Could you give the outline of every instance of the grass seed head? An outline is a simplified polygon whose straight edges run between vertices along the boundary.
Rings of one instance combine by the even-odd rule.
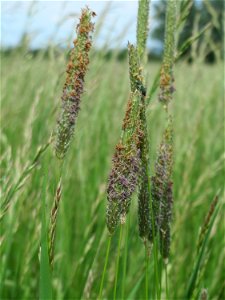
[[[211,220],[214,212],[217,206],[218,202],[218,195],[216,195],[211,204],[208,212],[205,218],[202,226],[200,232],[198,240],[197,248],[197,252],[199,252],[202,246],[203,242],[208,230],[210,223]]]
[[[140,93],[143,89],[144,91],[144,93],[146,93],[143,85],[143,79],[142,70],[140,66],[140,63],[137,51],[137,48],[132,45],[133,44],[128,44],[129,63],[129,73],[130,79],[131,91],[134,92],[138,89]]]
[[[148,174],[146,174],[146,169],[143,165],[142,167],[142,171],[141,175],[142,179],[140,184],[138,196],[138,214],[139,230],[139,234],[141,238],[145,241],[149,240],[152,244],[153,240],[152,224],[150,216],[151,216],[150,209],[150,193],[148,187]]]
[[[74,133],[74,129],[77,116],[80,109],[80,104],[81,96],[84,90],[84,81],[85,75],[87,71],[89,62],[89,53],[92,43],[91,35],[94,29],[94,24],[90,21],[94,13],[87,8],[82,10],[79,24],[77,26],[77,38],[74,42],[74,47],[72,51],[70,56],[70,60],[67,66],[67,74],[66,81],[64,85],[62,97],[62,108],[60,117],[58,121],[57,132],[57,137],[55,147],[56,157],[63,159],[69,147],[71,140]]]
[[[137,42],[138,54],[141,60],[142,60],[143,57],[145,52],[147,39],[148,33],[148,25],[149,9],[149,5],[150,1],[148,0],[140,0],[139,3],[138,8],[138,12],[137,31]]]
[[[152,219],[151,217],[152,215],[150,207],[151,196],[150,198],[149,167],[150,164],[149,159],[149,143],[148,136],[147,123],[145,109],[145,104],[142,100],[140,110],[140,120],[139,141],[139,145],[141,161],[141,172],[139,188],[138,197],[138,209],[139,231],[139,235],[144,241],[148,240],[151,244],[153,242]]]
[[[139,230],[139,234],[142,239],[146,242],[148,239],[151,243],[153,240],[152,224],[150,216],[150,192],[148,175],[149,161],[149,145],[147,128],[146,113],[145,114],[146,106],[145,100],[146,94],[146,90],[144,86],[144,79],[142,73],[142,69],[140,66],[138,51],[133,45],[128,45],[129,53],[129,65],[130,77],[131,91],[136,91],[140,94],[139,108],[139,112],[138,119],[139,117],[138,130],[138,148],[140,152],[140,175],[138,197],[138,210]],[[139,13],[142,12],[143,6],[145,6],[148,1],[140,1],[139,4]],[[143,28],[139,27],[138,30],[138,39],[141,39],[141,34],[142,36],[145,25]],[[139,40],[140,51],[145,49],[145,45],[141,44],[145,40]],[[146,17],[148,16],[148,12],[144,12],[147,13]]]
[[[121,138],[119,142],[116,146],[112,162],[112,168],[109,176],[107,192],[107,198],[108,202],[107,205],[106,220],[108,229],[110,233],[114,232],[119,222],[124,222],[125,217],[129,210],[131,198],[138,185],[140,170],[140,152],[138,147],[139,111],[139,94],[137,90],[135,93],[131,93],[128,103],[124,119],[123,121]]]
[[[175,53],[175,40],[176,18],[176,1],[174,0],[169,0],[167,4],[166,21],[165,39],[164,48],[163,64],[162,64],[160,76],[160,87],[159,100],[162,104],[167,106],[170,101],[171,101],[173,94],[175,90],[174,82],[173,69]]]
[[[173,185],[172,181],[169,181],[165,189],[164,196],[161,203],[160,212],[160,218],[159,220],[160,224],[159,228],[160,240],[160,249],[162,257],[166,260],[168,259],[170,250],[170,238],[171,240],[170,231],[170,226],[172,214],[173,198],[173,188],[172,190]]]
[[[113,166],[109,178],[107,193],[108,202],[107,209],[107,225],[110,233],[113,233],[118,223],[123,221],[125,217],[129,210],[130,205],[131,197],[135,190],[137,186],[138,182],[140,165],[140,159],[138,151],[135,147],[131,150],[129,155],[126,147],[123,149],[117,147],[113,159]]]
[[[155,228],[160,234],[160,248],[163,258],[168,258],[170,245],[170,227],[172,208],[173,198],[172,187],[172,183],[171,176],[172,178],[173,156],[173,138],[172,121],[170,117],[167,127],[164,132],[162,141],[159,148],[157,157],[155,165],[155,174],[152,178],[151,192],[152,194],[153,208],[155,224]]]

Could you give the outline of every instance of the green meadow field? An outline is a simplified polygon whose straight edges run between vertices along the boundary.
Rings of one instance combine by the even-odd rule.
[[[107,179],[110,170],[113,151],[119,137],[129,91],[128,61],[118,62],[115,56],[106,61],[101,54],[92,52],[79,116],[77,122],[74,139],[65,161],[62,179],[62,196],[57,223],[55,247],[55,265],[52,277],[54,299],[97,299],[105,255],[108,235],[105,223],[106,191]],[[183,61],[175,65],[176,92],[172,103],[175,129],[174,201],[171,252],[168,268],[168,275],[170,299],[183,299],[195,261],[198,233],[215,195],[219,193],[220,208],[209,237],[202,267],[193,297],[197,298],[199,291],[203,288],[208,289],[209,299],[223,299],[224,285],[224,218],[223,207],[224,162],[223,125],[224,110],[223,93],[223,64],[208,65],[197,62],[189,64]],[[39,147],[45,145],[55,128],[61,104],[60,96],[65,78],[66,53],[45,57],[41,52],[35,57],[20,50],[9,55],[1,54],[1,177],[2,195],[18,180],[24,169],[33,159]],[[46,213],[48,221],[59,175],[58,162],[51,144],[35,167],[23,181],[10,202],[10,206],[1,223],[1,299],[31,299],[38,298],[40,272],[39,261],[40,257],[41,209],[44,176],[47,176],[46,193]],[[138,225],[136,213],[137,201],[134,194],[131,210],[122,241],[117,295],[124,293],[126,299],[143,299],[145,294],[144,290],[145,249],[141,240],[138,236]],[[152,168],[163,127],[165,115],[157,99],[157,90],[152,98],[147,110],[147,115],[150,138],[150,157]],[[103,298],[112,299],[119,232],[118,229],[112,240],[103,293]],[[147,86],[149,90],[160,67],[160,63],[150,63],[146,66],[148,81]],[[149,277],[154,278],[153,259],[149,259]],[[149,282],[150,294],[154,289],[154,279]],[[125,239],[127,239],[127,257],[125,257]],[[126,264],[125,284],[123,280],[125,260]],[[162,284],[162,299],[165,299],[165,290]]]
[[[128,52],[115,47],[114,49],[92,47],[92,33],[94,26],[91,21],[95,14],[87,8],[83,9],[77,29],[73,49],[56,47],[51,42],[47,48],[31,50],[24,35],[19,45],[13,49],[1,48],[0,167],[1,199],[0,222],[0,299],[81,300],[95,299],[142,300],[225,300],[224,171],[224,64],[220,44],[216,39],[220,31],[218,2],[215,6],[205,1],[206,23],[201,24],[200,11],[195,2],[182,1],[176,11],[176,1],[160,2],[166,9],[164,51],[161,58],[156,60],[151,53],[147,60],[146,48],[149,0],[140,0],[138,9],[137,48],[128,43]],[[187,32],[188,17],[191,9],[196,9],[195,23],[190,38],[186,38],[180,46],[178,37],[181,31]],[[105,9],[97,24],[93,40],[98,35],[107,12]],[[32,3],[28,19],[32,19]],[[117,40],[123,39],[123,31]]]

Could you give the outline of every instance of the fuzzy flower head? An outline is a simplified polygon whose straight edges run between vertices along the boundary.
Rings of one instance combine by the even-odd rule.
[[[87,71],[89,62],[89,56],[88,56],[92,43],[91,35],[94,29],[94,25],[91,21],[92,16],[96,14],[87,8],[82,10],[82,14],[80,18],[80,22],[77,27],[77,39],[73,41],[74,47],[72,51],[71,50],[70,60],[67,66],[67,74],[66,81],[64,85],[62,96],[62,108],[60,117],[58,121],[57,132],[57,137],[55,147],[56,157],[63,159],[67,151],[74,133],[74,129],[77,116],[80,109],[80,104],[81,96],[84,90],[84,81],[85,75]]]
[[[133,44],[128,44],[129,63],[129,71],[130,79],[131,91],[134,92],[137,90],[143,94],[144,94],[146,93],[145,89],[143,85],[143,81],[144,79],[142,73],[142,69],[140,66],[139,56],[138,55],[137,48],[132,45]]]
[[[159,101],[165,105],[167,106],[170,101],[172,100],[173,94],[175,91],[176,90],[174,84],[173,68],[167,64],[163,64],[160,75],[160,86]]]
[[[139,145],[141,161],[141,169],[139,189],[138,196],[138,212],[139,230],[139,234],[145,243],[148,241],[151,243],[153,242],[153,228],[152,223],[151,202],[152,200],[150,196],[149,168],[150,164],[149,159],[149,146],[147,122],[146,118],[145,105],[144,100],[142,95],[142,100],[140,108],[140,120],[139,141]]]
[[[175,40],[176,18],[176,1],[172,0],[171,0],[167,3],[166,24],[165,36],[164,51],[163,62],[160,75],[160,86],[159,101],[165,105],[166,107],[171,100],[175,90],[174,83],[173,69],[175,52]]]
[[[145,168],[142,163],[141,176],[142,180],[141,180],[139,189],[138,198],[138,215],[139,231],[139,235],[143,240],[145,243],[147,240],[151,243],[153,242],[152,221],[151,221],[150,200],[150,193],[148,187],[148,175],[146,172],[146,168]]]
[[[162,141],[159,148],[157,157],[155,165],[155,174],[152,178],[152,187],[151,191],[152,195],[154,216],[155,222],[155,230],[159,231],[160,237],[160,249],[163,257],[167,258],[169,254],[170,242],[170,225],[171,219],[173,198],[172,181],[173,153],[173,140],[172,121],[170,117],[167,127],[164,132]]]
[[[160,221],[160,226],[159,230],[160,238],[160,250],[162,257],[166,260],[168,259],[169,255],[171,239],[170,229],[170,225],[172,217],[173,196],[173,188],[172,190],[173,185],[172,181],[169,181],[166,186],[165,188],[164,197],[164,202],[163,200],[161,204]]]
[[[139,92],[131,93],[127,106],[125,116],[123,121],[121,138],[115,150],[112,162],[112,168],[109,176],[107,192],[107,205],[106,220],[108,229],[110,233],[114,232],[119,222],[123,223],[128,212],[132,195],[137,188],[140,170],[140,152],[138,146],[139,137],[138,139],[139,119]]]
[[[138,9],[138,13],[137,32],[137,36],[138,54],[140,58],[141,59],[142,59],[145,53],[146,45],[148,34],[148,24],[149,10],[149,6],[150,0],[140,0],[139,2]]]
[[[128,212],[132,195],[137,187],[140,167],[140,159],[138,150],[135,147],[128,152],[125,146],[118,144],[113,158],[113,166],[111,171],[109,177],[107,192],[108,205],[107,208],[107,225],[110,233],[113,233],[115,229],[119,222],[123,223],[126,215]]]

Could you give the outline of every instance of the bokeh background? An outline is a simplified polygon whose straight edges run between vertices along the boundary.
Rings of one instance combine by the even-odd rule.
[[[105,224],[106,186],[114,148],[120,136],[121,126],[129,93],[128,61],[126,48],[128,40],[135,44],[137,8],[137,1],[64,1],[1,1],[1,158],[1,194],[3,201],[8,192],[18,181],[26,168],[32,162],[39,147],[45,145],[55,129],[61,103],[61,93],[65,77],[65,70],[81,8],[87,5],[97,13],[89,70],[85,82],[85,89],[73,141],[65,162],[62,180],[62,196],[57,223],[55,266],[53,276],[53,296],[58,299],[96,299],[103,267],[107,240],[107,232]],[[168,271],[171,299],[184,299],[184,294],[195,262],[198,233],[213,199],[218,193],[221,208],[211,232],[194,296],[198,300],[200,290],[206,288],[211,299],[224,299],[224,207],[223,191],[224,187],[224,111],[223,22],[224,14],[223,1],[190,1],[190,13],[182,30],[177,32],[177,53],[182,50],[182,54],[175,64],[175,77],[176,91],[173,102],[175,136],[174,197],[171,254]],[[10,202],[9,208],[1,224],[1,299],[38,299],[39,287],[39,265],[41,222],[41,204],[43,184],[43,172],[47,172],[46,215],[48,220],[59,176],[59,164],[51,145],[32,170],[23,179]],[[126,299],[144,299],[144,278],[145,254],[143,243],[138,235],[136,194],[134,195],[127,227],[128,237],[128,249],[125,292]],[[156,0],[151,3],[150,32],[148,40],[148,61],[144,67],[147,79],[147,93],[149,93],[160,69],[162,59],[166,1]],[[158,88],[152,95],[147,112],[150,141],[152,175],[157,150],[165,124],[165,114],[158,100]],[[117,231],[112,244],[103,295],[108,299],[112,299],[118,236]],[[121,293],[124,257],[121,253],[118,293]],[[154,278],[153,260],[150,260],[150,278]],[[154,279],[150,283],[150,289],[154,291]],[[164,287],[162,293],[165,299]]]
[[[95,34],[94,47],[98,49],[104,48],[111,49],[119,48],[125,49],[128,41],[135,44],[136,23],[134,21],[137,17],[138,1],[128,1],[123,1],[2,1],[1,6],[1,46],[5,49],[16,47],[24,43],[32,50],[42,49],[53,45],[61,48],[65,48],[72,45],[72,40],[74,32],[74,28],[78,18],[80,9],[85,5],[90,7],[97,13],[96,22],[103,26],[98,26],[99,31]],[[193,31],[200,32],[208,25],[212,27],[209,34],[210,38],[208,41],[208,60],[213,61],[218,57],[215,58],[215,48],[221,47],[220,55],[222,56],[223,24],[223,1],[219,0],[214,0],[208,1],[198,0],[196,1],[190,1],[193,3],[185,26],[179,35],[178,44],[180,45],[186,40],[192,36]],[[151,55],[155,54],[158,58],[162,53],[163,47],[165,20],[166,0],[153,0],[150,12],[151,23],[150,26],[150,38],[147,45]],[[216,44],[210,46],[210,41]]]

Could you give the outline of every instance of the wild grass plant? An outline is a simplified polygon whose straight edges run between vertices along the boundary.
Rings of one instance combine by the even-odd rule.
[[[178,61],[173,72],[176,83],[176,92],[172,94],[167,111],[157,100],[162,91],[162,78],[158,74],[163,64],[147,62],[145,58],[137,59],[138,47],[129,45],[129,54],[135,54],[132,61],[139,73],[133,75],[134,89],[129,83],[128,62],[118,62],[115,56],[106,62],[103,55],[91,50],[89,67],[85,81],[85,91],[82,96],[81,109],[77,118],[74,139],[64,161],[62,176],[62,196],[60,181],[60,161],[55,157],[53,147],[49,146],[49,137],[55,127],[62,88],[66,77],[61,75],[68,60],[64,53],[44,57],[44,51],[33,57],[29,54],[14,52],[8,56],[1,52],[2,70],[1,117],[3,121],[1,125],[1,197],[5,207],[1,225],[1,298],[6,299],[50,298],[57,299],[206,299],[223,299],[224,289],[224,237],[222,193],[217,191],[223,186],[224,172],[223,164],[224,156],[222,129],[223,109],[221,80],[222,65],[218,64],[210,66],[198,62],[191,65]],[[160,252],[164,231],[159,231],[151,249],[143,244],[143,236],[148,236],[148,226],[139,225],[143,220],[146,225],[151,217],[151,202],[144,202],[152,194],[153,178],[158,174],[159,156],[166,152],[168,139],[167,133],[170,128],[171,114],[173,118],[173,177],[168,179],[169,185],[173,179],[173,215],[170,227],[171,235],[169,260],[165,270]],[[139,172],[148,176],[139,176],[135,189],[127,200],[124,212],[129,208],[125,224],[120,225],[124,220],[124,214],[119,218],[118,227],[109,240],[105,220],[107,184],[114,148],[119,139],[118,153],[137,154],[140,168],[131,169],[130,176]],[[54,244],[54,268],[50,268],[48,253],[48,222],[56,234]],[[121,124],[129,105],[125,102],[129,97],[139,103],[131,111],[123,125],[121,138]],[[178,25],[181,13],[178,8],[177,17]],[[121,196],[126,187],[124,180],[124,188],[118,191]],[[139,6],[144,5],[148,5],[148,1],[142,1]],[[39,98],[34,107],[31,100]],[[57,230],[54,224],[57,214]],[[20,101],[15,102],[15,94]],[[125,178],[130,178],[125,171]],[[168,282],[166,291],[166,277]]]
[[[67,74],[66,81],[63,88],[61,113],[57,125],[55,147],[55,153],[60,162],[60,176],[51,212],[49,234],[49,260],[51,265],[53,265],[54,255],[54,245],[56,230],[56,224],[60,201],[61,200],[62,186],[63,165],[66,153],[67,152],[74,134],[75,124],[80,108],[81,96],[84,90],[84,81],[89,62],[89,52],[92,45],[92,33],[94,29],[94,23],[91,22],[91,18],[95,16],[95,12],[90,11],[88,7],[83,9],[81,14],[80,21],[76,28],[77,36],[73,43],[74,47],[71,52],[69,61],[66,72]]]

